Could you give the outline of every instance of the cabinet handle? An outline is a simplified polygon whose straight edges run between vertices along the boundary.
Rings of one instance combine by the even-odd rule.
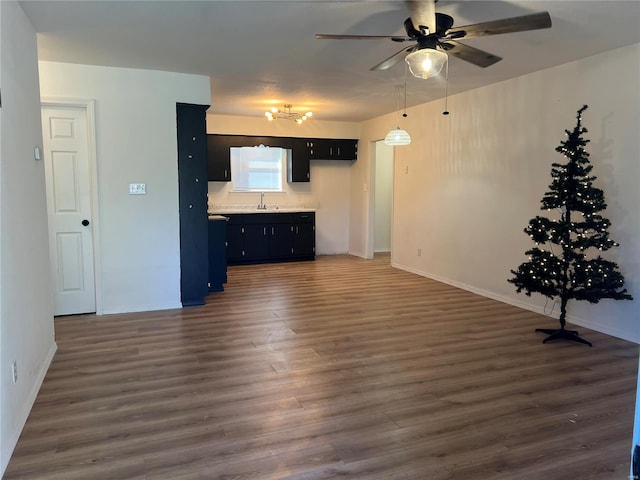
[[[245,231],[244,227],[241,227],[241,233],[244,234],[245,232]]]
[[[333,156],[333,147],[330,147],[330,156]]]
[[[296,226],[296,234],[300,233],[299,232],[299,228],[300,227]]]
[[[192,155],[188,155],[188,158],[191,159],[194,157]]]
[[[308,171],[306,175],[307,179],[311,178],[310,177],[310,173]]]
[[[245,252],[244,249],[242,252],[242,256],[245,256]]]
[[[337,154],[339,157],[340,153],[340,147],[337,147]]]
[[[271,235],[274,236],[274,227],[271,227]]]
[[[228,177],[228,171],[225,167],[224,172],[224,178],[227,179]]]
[[[266,236],[266,227],[263,227],[263,235]]]

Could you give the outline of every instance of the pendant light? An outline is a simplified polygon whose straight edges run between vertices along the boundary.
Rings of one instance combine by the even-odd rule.
[[[390,131],[385,137],[384,142],[386,145],[395,146],[400,146],[409,145],[411,142],[411,137],[407,131],[399,127],[399,118],[400,114],[399,110],[400,92],[403,87],[399,86],[396,89],[398,93],[397,107],[398,117],[398,124],[397,128]],[[405,75],[404,98],[404,105],[405,111],[403,117],[407,117],[406,110],[406,73]]]

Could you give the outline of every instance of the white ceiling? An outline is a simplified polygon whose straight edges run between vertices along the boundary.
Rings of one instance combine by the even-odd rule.
[[[404,61],[387,71],[369,71],[371,67],[407,45],[384,40],[315,40],[315,33],[351,34],[404,35],[403,21],[409,16],[405,1],[324,1],[320,0],[278,1],[227,0],[223,1],[29,1],[19,2],[38,32],[39,56],[41,60],[149,69],[207,75],[211,77],[212,105],[210,113],[262,116],[267,107],[291,103],[296,111],[314,110],[315,118],[324,120],[361,121],[394,111],[398,101],[395,87],[405,82]],[[554,26],[549,29],[470,39],[462,42],[503,57],[503,61],[484,69],[451,57],[449,64],[449,94],[465,91],[634,43],[640,42],[640,1],[477,1],[439,0],[435,10],[454,16],[454,27],[542,11],[549,11]],[[444,82],[440,79],[423,80],[408,78],[407,101],[409,106],[444,97]]]

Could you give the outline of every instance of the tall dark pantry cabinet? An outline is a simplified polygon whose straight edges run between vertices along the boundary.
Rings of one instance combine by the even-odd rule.
[[[201,305],[205,303],[204,297],[208,294],[208,264],[207,165],[206,117],[207,105],[199,105],[178,103],[176,106],[177,118],[178,173],[179,181],[180,256],[181,274],[181,301],[183,306]]]

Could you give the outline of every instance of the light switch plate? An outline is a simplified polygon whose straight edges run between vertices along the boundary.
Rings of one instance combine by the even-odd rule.
[[[146,184],[142,183],[133,183],[129,184],[129,194],[132,195],[145,195],[146,193]]]

